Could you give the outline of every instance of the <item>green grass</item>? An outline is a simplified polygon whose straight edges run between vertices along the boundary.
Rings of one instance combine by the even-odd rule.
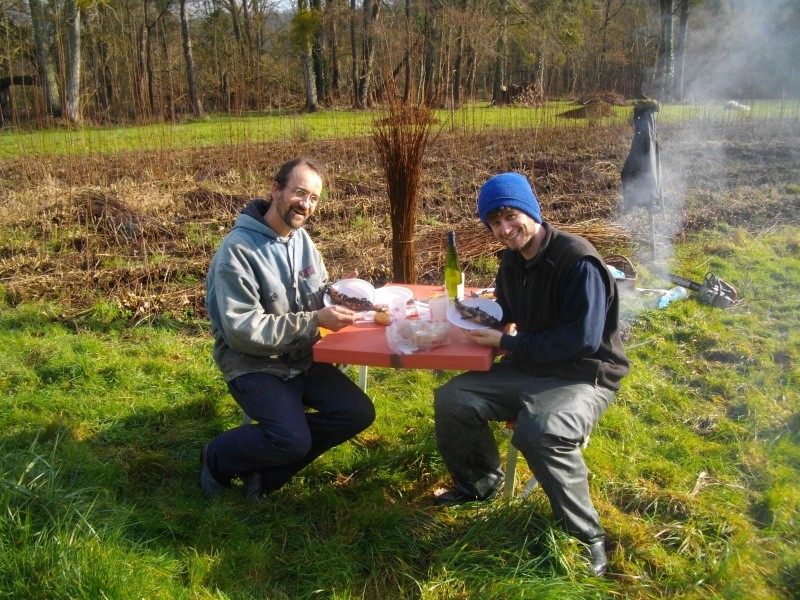
[[[310,140],[370,135],[373,121],[380,115],[372,111],[323,110],[309,114],[281,112],[214,115],[207,119],[136,126],[93,127],[88,126],[27,131],[6,130],[0,134],[0,159],[22,156],[99,154],[130,150],[166,151],[175,148],[199,148],[223,144],[248,144],[253,142],[284,141],[304,142]],[[547,126],[585,126],[594,122],[612,123],[629,121],[632,115],[630,107],[614,107],[614,115],[597,120],[560,118],[562,113],[575,109],[577,105],[569,101],[552,101],[541,107],[532,108],[511,106],[500,108],[490,107],[487,102],[470,104],[455,111],[443,110],[435,111],[441,125],[446,130],[467,131],[500,128],[533,128]],[[800,119],[800,101],[750,101],[751,112],[728,111],[719,103],[703,105],[663,105],[658,120],[716,119],[736,121],[741,120],[780,118]]]
[[[434,441],[430,390],[451,373],[370,369],[369,391],[379,409],[376,423],[359,438],[324,455],[260,507],[250,507],[235,490],[214,502],[204,501],[196,484],[201,442],[238,423],[241,416],[211,361],[209,335],[194,324],[164,321],[152,327],[129,327],[113,310],[96,310],[76,320],[63,320],[58,306],[36,303],[0,307],[0,457],[0,598],[555,598],[793,598],[800,585],[800,337],[800,228],[788,227],[755,236],[739,230],[703,233],[678,246],[675,270],[697,279],[709,268],[737,287],[743,301],[729,311],[707,307],[690,298],[658,311],[626,299],[627,314],[640,307],[628,343],[633,369],[586,450],[594,496],[612,543],[610,577],[597,581],[586,576],[580,547],[550,522],[548,503],[539,490],[529,500],[497,501],[486,507],[434,510],[429,501],[434,488],[448,484]],[[523,461],[521,486],[528,474]]]

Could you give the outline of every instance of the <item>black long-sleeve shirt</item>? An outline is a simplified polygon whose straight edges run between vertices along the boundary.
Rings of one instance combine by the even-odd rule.
[[[514,336],[504,335],[500,345],[505,350],[514,352],[534,364],[542,364],[589,356],[597,351],[601,343],[605,319],[607,292],[603,278],[596,265],[588,259],[581,259],[571,269],[567,277],[563,295],[564,299],[557,323],[552,327],[538,332],[526,333],[518,333]]]

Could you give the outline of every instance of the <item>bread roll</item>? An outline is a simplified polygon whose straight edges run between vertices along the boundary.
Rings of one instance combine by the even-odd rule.
[[[410,341],[419,347],[435,347],[441,345],[445,340],[448,331],[445,328],[421,327],[413,335]]]
[[[396,323],[395,327],[400,336],[409,341],[412,341],[412,338],[415,332],[415,328],[411,321],[404,320]]]

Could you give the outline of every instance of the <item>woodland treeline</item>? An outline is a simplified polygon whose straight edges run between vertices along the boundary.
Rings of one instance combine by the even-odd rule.
[[[389,85],[397,98],[433,107],[458,106],[469,100],[534,104],[551,98],[609,94],[624,98],[646,95],[665,101],[693,100],[707,79],[714,93],[733,97],[778,97],[799,92],[797,66],[772,76],[775,55],[799,55],[800,2],[789,0],[348,0],[0,0],[0,103],[4,126],[25,122],[52,123],[55,117],[72,122],[148,122],[216,112],[259,111],[288,108],[312,111],[322,107],[368,108],[381,101]],[[768,25],[763,32],[741,26],[763,21]],[[733,67],[724,62],[730,54],[738,55]]]

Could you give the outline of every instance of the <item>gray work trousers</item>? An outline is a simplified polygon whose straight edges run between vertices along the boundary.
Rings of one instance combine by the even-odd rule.
[[[466,372],[455,377],[434,391],[434,412],[436,437],[439,450],[459,492],[465,495],[483,499],[500,490],[504,477],[498,447],[488,422],[516,420],[516,424],[511,442],[523,455],[550,502],[554,517],[564,525],[567,532],[589,545],[604,538],[599,516],[590,499],[587,468],[580,448],[615,397],[615,391],[591,383],[550,377],[538,377],[526,374],[507,362],[500,361],[487,372]]]

